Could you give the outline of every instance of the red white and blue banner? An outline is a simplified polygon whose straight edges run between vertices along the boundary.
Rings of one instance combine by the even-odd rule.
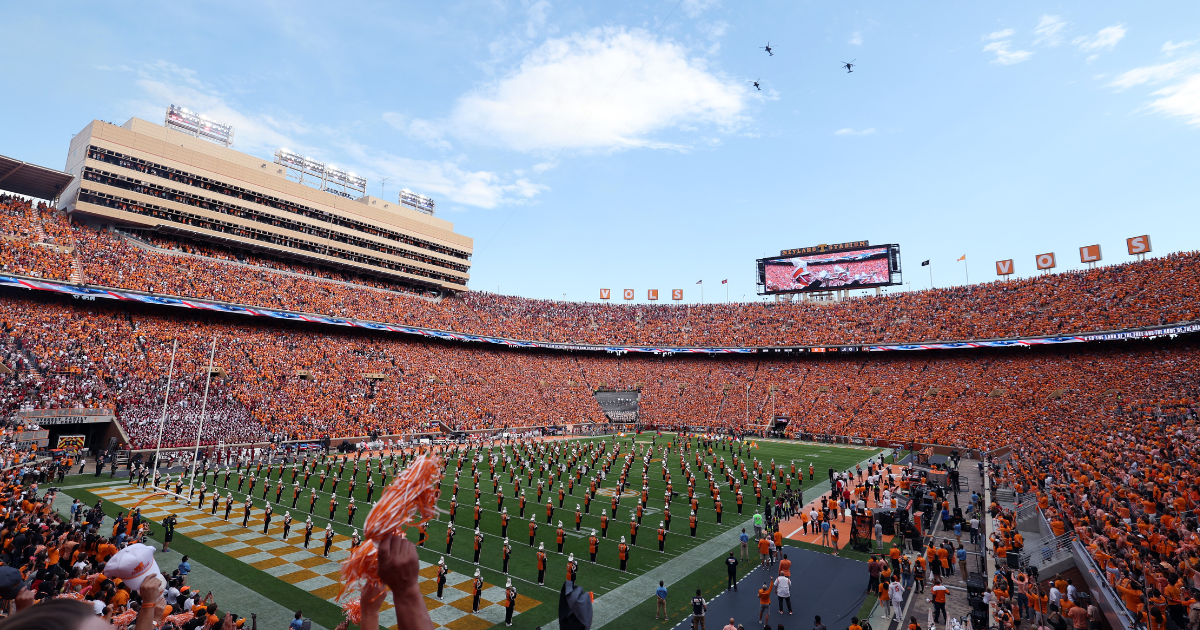
[[[527,341],[460,333],[401,325],[245,306],[202,300],[187,299],[139,292],[70,284],[15,276],[0,275],[0,287],[20,288],[65,294],[84,300],[111,299],[157,305],[339,326],[354,327],[457,341],[490,343],[514,347],[607,352],[612,353],[643,353],[664,355],[683,354],[816,353],[830,353],[961,349],[974,348],[1021,347],[1172,336],[1200,331],[1200,323],[1185,322],[1173,325],[1082,334],[1068,336],[1036,337],[960,342],[847,346],[714,347],[660,347],[614,346]]]

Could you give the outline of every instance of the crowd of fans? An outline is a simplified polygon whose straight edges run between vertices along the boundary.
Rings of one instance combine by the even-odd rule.
[[[467,430],[580,424],[606,421],[592,393],[601,388],[638,392],[638,416],[646,425],[744,431],[761,429],[777,415],[792,418],[788,432],[948,444],[987,449],[1013,443],[1027,432],[1059,418],[1104,412],[1130,417],[1185,413],[1196,406],[1195,379],[1200,368],[1200,346],[1190,341],[1143,341],[1120,346],[977,350],[966,353],[835,355],[805,361],[764,355],[708,357],[601,354],[519,350],[453,342],[437,342],[359,330],[253,320],[234,316],[85,302],[8,290],[0,301],[0,325],[8,334],[1,345],[23,350],[10,354],[9,373],[0,377],[1,412],[44,407],[102,407],[114,410],[135,448],[155,446],[162,425],[165,446],[192,446],[203,410],[205,443],[258,441],[274,434],[300,439],[350,435],[437,432],[441,426]],[[171,380],[166,424],[160,423],[169,373]],[[212,378],[207,378],[209,354],[216,339]]]
[[[1173,400],[1173,410],[1137,408],[1126,414],[1093,413],[1062,417],[1061,421],[1039,423],[1028,427],[1014,443],[1013,457],[996,470],[997,486],[1014,489],[1019,496],[1034,497],[1055,536],[1072,534],[1088,549],[1099,570],[1137,622],[1156,630],[1172,627],[1193,629],[1200,615],[1200,558],[1197,551],[1200,540],[1196,511],[1200,506],[1200,454],[1197,415],[1183,400]],[[1005,588],[1013,599],[1001,598],[1001,617],[1012,620],[1054,610],[1069,618],[1081,604],[1071,601],[1069,590],[1061,587],[1048,593],[1045,588],[1019,599],[1017,588]],[[992,506],[998,527],[995,541],[998,555],[1025,547],[1016,526],[1015,513]],[[1194,375],[1173,369],[1179,363],[1168,358],[1159,364],[1172,369],[1138,370],[1141,379],[1165,380],[1183,388],[1194,387]],[[1041,607],[1031,610],[1040,595]]]
[[[53,506],[57,491],[52,488],[39,494],[39,485],[65,474],[71,461],[9,463],[0,474],[0,505],[3,515],[0,530],[3,563],[0,567],[0,601],[5,602],[0,618],[5,627],[56,628],[82,628],[89,617],[101,620],[106,628],[240,628],[258,630],[254,615],[244,621],[220,606],[211,591],[204,595],[200,585],[189,579],[190,567],[186,555],[177,568],[167,568],[152,578],[128,556],[154,566],[146,535],[151,523],[137,512],[106,515],[100,504],[90,507],[74,501],[68,514],[60,514]]]
[[[693,305],[619,305],[538,300],[473,291],[434,302],[408,295],[415,289],[397,283],[147,234],[138,236],[158,249],[141,247],[121,232],[94,230],[43,207],[35,208],[14,199],[0,199],[0,233],[12,238],[0,239],[0,262],[8,272],[61,280],[70,277],[71,255],[34,242],[77,243],[85,280],[91,284],[336,316],[382,321],[474,334],[547,342],[663,346],[742,346],[898,343],[1070,334],[1189,321],[1199,316],[1191,296],[1200,290],[1200,252],[1179,253],[1142,261],[1016,280],[852,299],[830,304],[803,302],[784,304],[748,303]]]
[[[0,195],[0,272],[57,280],[69,280],[73,268],[71,254],[67,252],[72,246],[70,226],[61,218],[54,216],[54,210],[41,203],[34,205],[17,198]]]

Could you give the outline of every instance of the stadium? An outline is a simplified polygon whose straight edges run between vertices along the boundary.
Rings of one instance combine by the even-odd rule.
[[[997,280],[902,291],[901,243],[815,243],[755,260],[758,300],[705,303],[630,303],[547,300],[480,290],[472,279],[477,244],[419,191],[373,196],[366,178],[283,147],[268,155],[236,149],[234,127],[173,103],[162,103],[162,122],[132,115],[122,125],[93,119],[72,135],[62,171],[0,155],[0,385],[4,422],[0,630],[102,620],[115,628],[476,629],[693,628],[855,630],[965,629],[1194,630],[1200,622],[1197,413],[1200,366],[1200,252],[1152,250],[1152,234],[1130,234],[1104,246],[1079,247],[1081,269],[1059,270],[1054,253],[1036,256],[1037,276],[1011,279],[1013,260],[996,261]]]

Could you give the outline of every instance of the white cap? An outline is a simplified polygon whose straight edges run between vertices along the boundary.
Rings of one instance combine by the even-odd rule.
[[[625,541],[625,537],[623,536],[621,536],[621,543],[624,543]]]
[[[558,522],[558,526],[560,529],[563,525],[562,521],[560,519]]]
[[[539,550],[544,550],[544,542],[540,542],[542,543],[539,543]]]
[[[591,533],[594,537],[596,534],[596,530],[592,528]]]
[[[130,545],[114,554],[105,566],[105,573],[108,577],[120,579],[130,586],[130,590],[137,591],[146,578],[159,574],[160,570],[154,558],[154,548],[140,543]]]
[[[444,556],[442,556],[439,558],[438,565],[445,565],[445,561]]]

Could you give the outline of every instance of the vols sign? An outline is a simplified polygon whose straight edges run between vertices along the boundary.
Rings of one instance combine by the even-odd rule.
[[[1051,269],[1056,266],[1055,253],[1046,253],[1037,256],[1036,260],[1037,270],[1043,270]]]
[[[999,261],[996,262],[996,269],[997,275],[1002,276],[1014,274],[1014,264],[1012,258],[1007,260]]]
[[[1099,245],[1088,246],[1080,247],[1080,254],[1081,262],[1086,263],[1093,263],[1101,260],[1101,249]]]
[[[635,299],[635,291],[632,289],[625,289],[623,292],[623,299],[627,300],[631,300]]]
[[[1132,237],[1127,239],[1127,246],[1129,255],[1134,255],[1150,253],[1152,251],[1149,235],[1141,235],[1143,236]]]
[[[683,289],[672,289],[672,300],[683,300]]]
[[[647,292],[647,300],[658,300],[658,293],[659,293],[657,289],[649,289]]]
[[[611,290],[603,288],[600,291],[600,299],[605,300],[610,299],[611,295]]]

